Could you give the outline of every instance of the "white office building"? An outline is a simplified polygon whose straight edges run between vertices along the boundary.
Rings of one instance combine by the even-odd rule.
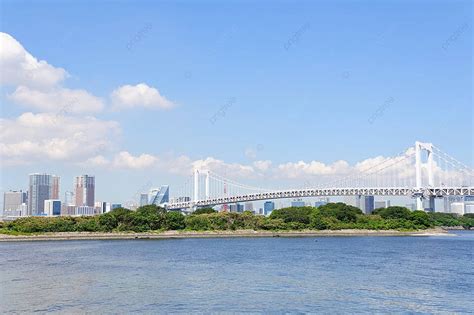
[[[61,201],[57,199],[49,199],[44,201],[44,215],[49,216],[59,216],[61,213]]]
[[[463,215],[464,213],[464,203],[462,202],[452,202],[450,206],[450,213],[454,213],[459,215]]]

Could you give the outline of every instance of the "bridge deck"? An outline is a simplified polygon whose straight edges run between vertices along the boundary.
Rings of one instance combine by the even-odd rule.
[[[474,195],[474,187],[442,187],[420,188],[389,187],[385,188],[338,188],[316,189],[299,189],[280,191],[276,191],[235,196],[231,196],[218,198],[212,198],[205,200],[193,201],[177,203],[170,203],[166,205],[168,209],[181,209],[190,208],[196,206],[201,207],[235,203],[266,200],[292,198],[317,197],[340,196],[403,196],[412,197],[421,196],[428,197],[461,196]]]

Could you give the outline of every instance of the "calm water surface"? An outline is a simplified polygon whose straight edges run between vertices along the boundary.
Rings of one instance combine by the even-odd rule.
[[[458,232],[452,237],[343,237],[287,238],[193,239],[110,241],[75,241],[8,243],[0,243],[0,313],[125,313],[260,312],[379,313],[468,313],[474,311],[474,232]]]

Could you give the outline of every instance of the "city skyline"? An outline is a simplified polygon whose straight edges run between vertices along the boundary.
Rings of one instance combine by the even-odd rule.
[[[218,31],[193,14],[175,5],[143,3],[139,6],[122,6],[114,10],[136,12],[120,23],[96,12],[90,12],[92,20],[105,19],[110,26],[95,26],[93,31],[85,22],[71,17],[88,9],[78,2],[72,8],[58,3],[32,4],[4,2],[4,22],[1,26],[2,56],[2,114],[1,127],[2,191],[26,189],[21,174],[45,172],[71,178],[79,174],[92,173],[101,179],[96,199],[125,202],[151,187],[178,186],[195,166],[208,167],[253,184],[268,187],[295,187],[328,174],[349,173],[361,165],[366,166],[393,155],[418,139],[432,141],[467,165],[473,165],[472,143],[471,24],[464,12],[471,8],[468,2],[432,4],[427,14],[423,3],[361,4],[360,16],[348,16],[334,4],[325,3],[317,10],[311,10],[315,4],[295,4],[296,18],[287,13],[281,4],[256,4],[258,8],[273,9],[274,15],[267,18],[267,28],[255,27],[262,21],[244,5],[234,4],[218,9],[222,14]],[[209,3],[191,7],[205,19]],[[61,184],[65,192],[74,190],[72,180]],[[22,23],[25,13],[38,28]],[[188,22],[183,26],[175,25],[171,16]],[[58,18],[45,19],[53,8],[59,14]],[[100,3],[98,12],[110,9],[110,4]],[[224,20],[228,9],[235,13],[231,20]],[[329,33],[327,22],[338,21]],[[469,137],[452,138],[450,134],[463,134]],[[406,19],[403,25],[398,18],[403,12]],[[415,23],[422,14],[425,24]],[[364,26],[356,22],[365,18]],[[350,55],[344,52],[350,46]]]
[[[168,1],[139,0],[0,0],[0,262],[0,313],[120,314],[227,313],[314,314],[473,313],[474,274],[470,268],[474,243],[474,211],[473,0],[389,0]]]

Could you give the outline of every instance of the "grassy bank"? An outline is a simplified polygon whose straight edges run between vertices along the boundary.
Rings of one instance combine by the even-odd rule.
[[[158,231],[135,233],[137,232],[59,232],[32,234],[32,233],[15,235],[8,234],[0,234],[0,242],[5,241],[48,241],[71,240],[121,240],[140,239],[144,240],[151,239],[201,238],[249,238],[272,237],[314,237],[361,236],[433,236],[431,235],[443,236],[448,235],[446,231],[439,228],[413,231],[379,230],[312,230],[290,231],[276,231],[232,230],[220,231],[188,231],[184,230],[176,231]]]
[[[377,209],[372,215],[364,215],[360,209],[341,203],[332,203],[318,208],[310,207],[295,207],[276,210],[268,217],[253,214],[249,212],[239,213],[218,213],[211,209],[200,209],[190,216],[185,216],[178,212],[170,212],[155,206],[144,206],[135,211],[122,208],[116,209],[108,213],[91,217],[33,217],[21,218],[11,222],[5,222],[0,225],[0,233],[11,235],[19,235],[56,232],[99,232],[108,233],[131,232],[140,233],[154,231],[230,231],[243,230],[266,231],[343,230],[385,230],[408,231],[424,230],[439,226],[453,227],[462,226],[467,229],[474,226],[474,215],[457,216],[453,214],[433,213],[426,213],[422,211],[411,211],[403,207],[391,207],[384,209]]]

